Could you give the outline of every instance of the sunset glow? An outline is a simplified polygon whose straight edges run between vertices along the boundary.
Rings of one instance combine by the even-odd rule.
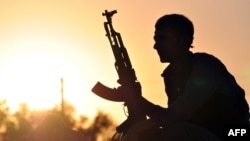
[[[216,2],[207,2],[195,0],[181,2],[168,0],[162,1],[144,1],[140,0],[135,2],[129,1],[102,1],[94,0],[90,1],[80,0],[24,0],[20,1],[16,0],[11,1],[5,0],[0,0],[0,100],[6,98],[11,110],[15,111],[20,103],[25,102],[32,109],[50,109],[61,102],[61,86],[60,79],[64,78],[64,90],[65,100],[74,105],[78,114],[85,114],[92,117],[99,110],[103,110],[112,114],[119,121],[125,118],[122,108],[122,103],[116,103],[102,99],[91,92],[91,88],[99,81],[111,88],[117,87],[117,75],[114,66],[114,58],[103,28],[103,23],[105,19],[102,15],[105,9],[118,11],[113,20],[114,28],[121,33],[124,44],[127,49],[133,66],[139,81],[141,82],[143,95],[151,101],[162,106],[166,106],[167,100],[164,91],[164,86],[163,81],[160,75],[167,64],[160,64],[157,54],[153,48],[153,43],[154,24],[156,20],[164,14],[175,13],[181,13],[187,16],[194,22],[195,28],[194,52],[207,52],[213,54],[222,60],[233,75],[246,92],[247,101],[250,102],[250,63],[249,48],[250,42],[248,34],[250,33],[249,1],[245,0],[235,2],[224,0]]]

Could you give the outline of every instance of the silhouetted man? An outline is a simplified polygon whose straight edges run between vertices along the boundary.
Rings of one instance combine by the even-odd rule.
[[[153,104],[141,97],[140,105],[144,111],[150,118],[147,120],[139,122],[130,129],[124,139],[124,141],[134,141],[139,140],[140,136],[145,136],[148,140],[150,135],[157,135],[151,140],[178,141],[215,141],[223,140],[224,132],[224,128],[229,125],[244,125],[249,124],[249,108],[245,98],[244,90],[239,86],[233,76],[228,71],[221,61],[215,57],[206,53],[193,53],[189,50],[192,46],[194,31],[193,25],[191,21],[183,15],[175,14],[162,16],[156,23],[154,39],[155,41],[154,48],[157,52],[162,63],[170,63],[162,74],[165,83],[166,91],[168,98],[168,107],[164,108]],[[150,131],[157,131],[153,133]],[[160,128],[160,130],[154,130]]]

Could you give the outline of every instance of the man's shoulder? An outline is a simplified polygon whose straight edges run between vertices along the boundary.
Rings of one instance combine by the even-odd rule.
[[[214,55],[203,52],[195,52],[197,53],[193,53],[193,58],[196,60],[202,59],[206,60],[209,59],[207,60],[214,59],[218,60]]]
[[[225,65],[224,65],[222,61],[213,55],[206,53],[201,53],[197,52],[199,53],[194,53],[192,64],[192,69],[199,70],[199,71],[202,70],[216,70],[216,72],[223,72],[227,71],[227,69]],[[219,70],[221,71],[218,71]]]
[[[213,65],[217,64],[220,65],[218,64],[222,65],[222,62],[216,57],[214,55],[202,52],[196,52],[198,53],[194,53],[193,56],[193,63],[203,64],[206,65],[213,64]]]

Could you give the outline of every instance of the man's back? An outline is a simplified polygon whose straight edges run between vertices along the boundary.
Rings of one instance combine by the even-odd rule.
[[[204,53],[196,53],[192,55],[187,67],[184,67],[185,73],[179,75],[183,75],[186,78],[180,77],[172,78],[175,76],[170,72],[165,71],[166,74],[163,75],[166,83],[166,91],[168,95],[169,99],[169,105],[175,102],[179,98],[175,96],[189,95],[194,96],[186,100],[192,101],[188,103],[193,103],[190,107],[186,107],[186,110],[192,109],[192,106],[199,102],[202,97],[207,97],[207,100],[203,102],[198,109],[195,110],[190,119],[187,120],[192,123],[197,124],[207,128],[215,133],[220,136],[223,132],[223,128],[228,125],[237,124],[245,124],[249,123],[249,108],[247,103],[245,99],[245,95],[244,91],[237,83],[232,75],[228,71],[226,68],[218,59],[211,55]],[[174,91],[170,88],[179,88],[179,91]],[[179,84],[183,84],[184,85],[175,86]],[[208,77],[203,75],[208,74]],[[174,69],[173,72],[177,72]]]

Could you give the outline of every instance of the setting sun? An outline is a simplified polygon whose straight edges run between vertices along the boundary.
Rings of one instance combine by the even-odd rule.
[[[68,59],[67,61],[67,56],[63,56],[63,54],[59,52],[53,52],[53,49],[58,46],[63,50],[68,43],[64,43],[59,40],[49,40],[48,36],[44,35],[40,35],[40,39],[38,41],[37,37],[29,37],[25,36],[20,39],[6,45],[9,48],[11,48],[13,53],[5,54],[10,59],[5,59],[4,66],[1,71],[1,80],[0,80],[2,89],[0,90],[2,95],[8,96],[8,101],[11,105],[16,104],[20,102],[26,102],[32,108],[38,109],[45,108],[51,108],[56,104],[60,102],[60,78],[64,77],[77,85],[77,77],[78,73],[75,67]],[[71,85],[69,89],[74,89]]]
[[[20,103],[27,103],[30,109],[50,109],[61,102],[61,84],[60,79],[64,78],[64,92],[66,101],[70,102],[75,106],[82,106],[86,104],[95,103],[89,97],[90,90],[94,83],[90,78],[94,72],[89,66],[93,63],[91,56],[86,48],[89,45],[82,40],[75,38],[76,33],[72,33],[72,30],[68,30],[70,27],[65,26],[59,27],[55,25],[43,24],[34,24],[35,19],[29,21],[29,22],[18,25],[14,31],[12,25],[5,25],[5,32],[3,38],[7,39],[1,42],[2,48],[0,53],[1,57],[0,64],[1,68],[0,73],[1,99],[7,99],[7,102],[10,106],[10,111],[16,111]],[[85,108],[80,112],[95,114],[95,110],[87,111],[90,108]],[[53,21],[56,23],[62,22],[60,21]]]
[[[39,37],[33,36],[23,36],[24,35],[16,37],[15,42],[11,42],[6,45],[5,53],[6,57],[2,65],[0,80],[1,90],[0,88],[1,98],[6,98],[9,105],[11,105],[10,110],[13,111],[17,110],[20,103],[26,103],[32,109],[50,109],[61,102],[61,89],[62,85],[60,79],[63,78],[64,82],[63,87],[65,100],[75,106],[82,107],[80,111],[78,109],[78,114],[82,114],[87,113],[93,116],[97,111],[83,105],[89,105],[96,102],[89,97],[90,89],[94,85],[94,81],[91,81],[92,72],[89,67],[88,57],[89,55],[84,52],[77,52],[70,47],[77,43],[65,39],[60,35],[55,35],[58,39],[53,39],[50,34],[39,35]],[[77,60],[81,56],[83,56],[84,60]],[[82,66],[86,66],[86,68],[82,68]],[[78,62],[82,64],[77,64]]]

